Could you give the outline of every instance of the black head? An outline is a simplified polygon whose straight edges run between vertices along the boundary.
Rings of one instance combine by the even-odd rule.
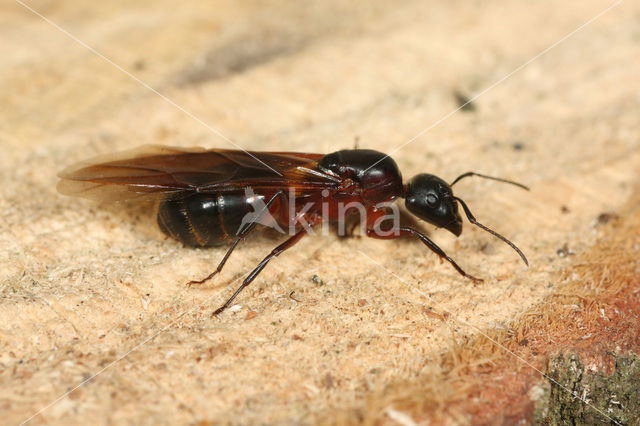
[[[471,223],[488,232],[506,243],[513,248],[528,266],[528,261],[520,249],[506,238],[477,221],[463,200],[453,195],[451,187],[461,179],[471,176],[476,176],[514,185],[528,190],[528,187],[516,182],[473,172],[468,172],[459,176],[449,185],[439,177],[429,174],[420,174],[411,179],[405,187],[405,203],[408,210],[418,217],[434,225],[448,230],[458,237],[462,231],[462,220],[458,210],[458,202],[462,207],[466,216]]]
[[[462,220],[458,210],[458,205],[453,195],[451,186],[440,178],[434,175],[428,174],[419,174],[411,179],[406,186],[405,193],[405,205],[410,212],[420,218],[438,227],[445,228],[458,237],[462,231]]]

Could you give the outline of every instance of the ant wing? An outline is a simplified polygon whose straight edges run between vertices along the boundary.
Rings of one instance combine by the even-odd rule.
[[[323,154],[315,154],[284,152],[250,152],[238,150],[228,150],[193,148],[181,148],[153,145],[148,145],[136,149],[92,159],[72,166],[59,173],[60,181],[57,187],[59,193],[104,201],[152,200],[184,197],[194,193],[218,193],[243,191],[247,186],[257,192],[261,190],[268,192],[291,188],[300,193],[337,186],[340,181],[336,177],[318,170],[316,166]]]

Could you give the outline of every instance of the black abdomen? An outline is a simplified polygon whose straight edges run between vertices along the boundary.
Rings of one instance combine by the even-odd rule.
[[[169,199],[162,201],[159,207],[157,218],[160,229],[167,235],[189,246],[200,247],[218,246],[226,243],[229,239],[234,237],[242,224],[242,220],[245,215],[253,211],[244,194],[195,194],[185,198],[177,199]]]

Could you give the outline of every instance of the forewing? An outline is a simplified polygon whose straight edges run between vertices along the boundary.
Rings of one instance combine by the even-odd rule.
[[[242,190],[249,186],[255,191],[261,189],[270,191],[282,188],[292,188],[299,192],[311,189],[321,189],[337,185],[340,179],[316,170],[317,163],[323,155],[285,152],[249,152],[237,150],[207,150],[199,148],[183,148],[149,145],[132,150],[97,158],[66,168],[59,175],[58,191],[64,194],[105,201],[139,200],[152,200],[169,197],[178,198],[195,192],[208,193],[218,193]]]

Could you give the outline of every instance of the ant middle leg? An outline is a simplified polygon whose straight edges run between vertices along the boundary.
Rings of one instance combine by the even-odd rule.
[[[307,229],[303,228],[284,242],[278,246],[257,265],[254,269],[245,279],[241,285],[229,299],[225,303],[225,304],[212,313],[213,316],[217,315],[229,307],[232,302],[241,291],[245,288],[255,279],[268,263],[269,261],[294,245],[307,233]]]
[[[237,233],[237,237],[220,262],[214,271],[202,280],[192,280],[187,283],[188,286],[195,285],[200,285],[211,279],[216,275],[220,273],[231,254],[239,243],[254,229],[256,224],[265,214],[269,214],[269,209],[279,196],[284,196],[284,191],[280,190],[267,202],[262,211],[260,211],[255,219],[249,223],[245,224],[243,228]]]

